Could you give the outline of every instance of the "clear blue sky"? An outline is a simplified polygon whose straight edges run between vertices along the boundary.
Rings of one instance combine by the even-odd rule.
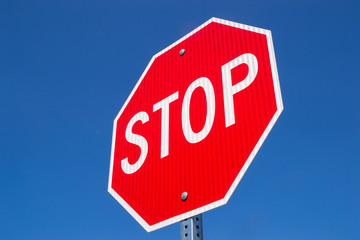
[[[1,0],[0,5],[0,239],[87,239],[180,239],[179,223],[150,233],[146,232],[107,191],[111,144],[112,122],[153,55],[160,51],[212,17],[216,17],[271,30],[273,38],[284,105],[284,111],[227,205],[204,213],[204,239],[328,239],[360,239],[360,67],[360,6],[358,1],[178,1],[78,1],[35,1]]]

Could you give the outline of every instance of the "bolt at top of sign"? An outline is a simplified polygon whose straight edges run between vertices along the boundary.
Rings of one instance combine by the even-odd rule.
[[[274,53],[270,31],[213,18],[153,57],[127,100],[114,121],[114,127],[108,190],[148,232],[222,205],[226,203],[256,154],[283,109]]]

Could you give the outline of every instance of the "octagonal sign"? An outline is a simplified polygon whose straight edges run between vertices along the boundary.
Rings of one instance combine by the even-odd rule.
[[[227,202],[278,118],[283,108],[272,40],[270,31],[219,19],[213,18],[154,56],[150,62],[114,121],[108,191],[148,232],[220,206]]]

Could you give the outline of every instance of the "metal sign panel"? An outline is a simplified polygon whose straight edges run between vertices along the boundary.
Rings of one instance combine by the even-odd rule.
[[[110,169],[108,191],[148,232],[182,220],[220,206],[227,202],[281,113],[283,108],[272,40],[270,31],[216,18],[212,18],[153,57],[114,121]]]

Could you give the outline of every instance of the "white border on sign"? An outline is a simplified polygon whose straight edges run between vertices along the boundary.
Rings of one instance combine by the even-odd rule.
[[[277,120],[283,109],[283,104],[281,94],[279,81],[271,32],[267,30],[250,26],[216,18],[212,18],[177,41],[155,55],[152,58],[129,96],[115,119],[113,125],[113,131],[111,153],[110,169],[109,174],[108,187],[108,191],[140,224],[146,231],[150,232],[185,219],[202,213],[220,206],[226,204],[236,188],[255,156]],[[115,145],[116,125],[119,118],[134,94],[155,59],[162,54],[172,48],[211,23],[214,22],[262,34],[266,35],[268,45],[274,88],[274,89],[277,106],[277,110],[251,153],[245,163],[232,185],[223,199],[217,201],[196,209],[163,221],[153,225],[149,225],[133,208],[111,188],[113,172],[114,152]]]

